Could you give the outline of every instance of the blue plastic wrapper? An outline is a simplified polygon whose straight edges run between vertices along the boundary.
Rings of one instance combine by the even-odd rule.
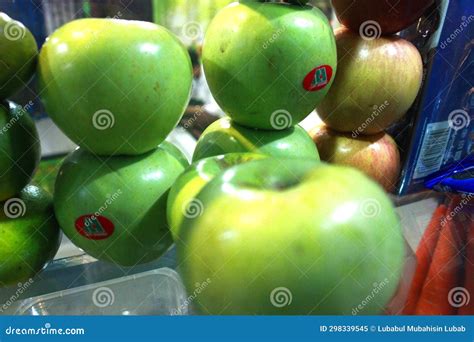
[[[440,28],[430,37],[430,47],[424,57],[427,62],[427,74],[416,109],[416,118],[408,145],[401,149],[405,160],[398,192],[399,196],[421,191],[426,189],[424,182],[432,175],[447,167],[458,164],[474,153],[474,53],[472,49],[474,45],[474,0],[446,0],[438,4]]]

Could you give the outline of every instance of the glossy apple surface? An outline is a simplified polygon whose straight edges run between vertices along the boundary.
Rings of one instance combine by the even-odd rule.
[[[250,127],[272,130],[284,129],[297,124],[308,115],[326,94],[332,83],[336,70],[336,50],[333,32],[324,14],[316,8],[270,3],[249,3],[232,3],[219,12],[211,23],[207,31],[203,47],[203,63],[207,80],[214,97],[223,110],[238,123]]]
[[[4,13],[0,12],[0,99],[6,99],[14,94],[19,90],[26,85],[36,70],[38,49],[36,42],[32,34],[21,22],[14,20]]]
[[[328,95],[317,108],[318,114],[325,123],[333,129],[342,132],[353,132],[358,135],[379,133],[404,116],[413,103],[421,86],[423,68],[421,56],[417,49],[409,42],[397,37],[384,37],[368,41],[344,28],[336,31],[336,38],[338,50],[338,73]]]
[[[389,192],[394,190],[399,178],[401,170],[400,154],[397,146],[394,140],[386,133],[381,133],[370,136],[353,136],[350,134],[339,133],[331,129],[324,125],[318,125],[309,131],[320,152],[321,160],[333,164],[352,166],[358,169],[380,184],[385,190]]]
[[[268,158],[265,155],[252,153],[228,153],[230,154],[209,157],[192,164],[176,181],[171,189],[168,197],[167,214],[168,221],[172,235],[175,240],[178,238],[182,222],[185,217],[200,215],[203,209],[200,202],[194,200],[202,188],[220,174],[231,167],[251,161]]]
[[[355,32],[359,32],[362,26],[369,21],[376,21],[380,27],[379,33],[384,35],[396,33],[408,27],[412,24],[433,4],[434,0],[332,0],[333,7],[339,20],[344,26],[348,27]]]
[[[251,315],[256,314],[292,314],[349,315],[377,286],[378,294],[363,307],[366,314],[379,314],[396,290],[404,262],[404,243],[398,218],[391,201],[380,187],[356,169],[301,160],[281,160],[271,158],[264,160],[251,162],[231,168],[206,185],[196,198],[202,202],[204,208],[201,216],[184,220],[177,245],[179,265],[188,291],[193,291],[195,284],[207,281],[208,286],[198,294],[193,302],[200,311],[207,314]]]
[[[193,155],[194,162],[208,157],[231,153],[249,152],[260,153],[275,157],[298,157],[319,160],[319,154],[311,138],[303,128],[297,125],[280,131],[270,131],[253,129],[237,124],[227,117],[224,117],[210,125],[203,133],[199,139]]]
[[[98,157],[80,148],[67,157],[60,169],[55,188],[54,203],[56,215],[64,232],[73,243],[95,258],[126,266],[130,266],[151,261],[162,255],[173,242],[166,219],[166,204],[168,192],[174,182],[187,166],[182,157],[177,158],[169,149],[176,150],[169,143],[165,142],[155,150],[139,156]]]
[[[69,23],[57,30],[50,36],[40,52],[39,63],[39,77],[42,99],[48,113],[54,121],[68,137],[80,146],[99,155],[134,155],[144,153],[153,149],[162,142],[177,124],[185,110],[190,96],[192,77],[192,71],[190,59],[185,48],[168,30],[151,23],[111,19],[81,19]]]
[[[41,270],[55,255],[59,247],[61,236],[59,226],[54,216],[52,196],[40,188],[29,184],[15,197],[3,202],[0,212],[0,285],[5,286],[16,284],[31,278]]]
[[[41,149],[37,130],[33,121],[27,112],[23,108],[12,102],[0,102],[0,201],[4,201],[17,194],[29,183],[39,163],[41,155]]]

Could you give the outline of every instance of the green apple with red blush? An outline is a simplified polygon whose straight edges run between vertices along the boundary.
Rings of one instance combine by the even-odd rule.
[[[340,132],[354,132],[367,135],[380,133],[405,115],[414,102],[421,86],[423,71],[423,65],[421,55],[413,44],[397,36],[390,36],[369,40],[345,28],[336,29],[336,38],[338,53],[338,72],[329,93],[317,107],[317,112],[321,119],[331,128]]]
[[[333,164],[343,165],[355,167],[380,184],[386,191],[390,192],[394,190],[398,182],[401,170],[400,154],[396,142],[386,133],[380,133],[368,136],[336,132],[323,124],[318,124],[309,131],[320,152],[321,160]]]

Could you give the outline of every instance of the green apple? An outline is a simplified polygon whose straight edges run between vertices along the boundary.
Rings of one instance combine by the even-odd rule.
[[[49,115],[65,134],[81,147],[100,155],[134,155],[144,153],[153,149],[165,139],[179,121],[188,103],[191,91],[192,69],[189,56],[183,45],[167,30],[153,23],[112,19],[81,19],[69,23],[57,30],[50,36],[40,52],[39,61],[39,80],[42,99]]]
[[[317,146],[323,161],[335,164],[351,166],[360,170],[377,182],[388,192],[393,191],[397,185],[401,170],[400,154],[396,143],[388,134],[383,133],[367,136],[357,136],[345,133],[340,133],[332,130],[323,124],[313,127],[309,132]]]
[[[57,218],[64,232],[73,243],[95,258],[126,266],[130,266],[151,261],[162,255],[173,244],[166,218],[166,203],[169,190],[176,179],[188,166],[183,157],[176,157],[174,152],[169,152],[170,148],[169,143],[165,142],[159,148],[139,156],[98,157],[80,148],[67,157],[61,167],[55,184],[54,205]]]
[[[312,161],[270,158],[233,167],[217,177],[202,189],[197,198],[203,205],[202,215],[184,220],[178,241],[178,261],[187,289],[193,292],[196,283],[208,282],[206,288],[197,294],[193,303],[202,313],[242,315],[265,314],[294,314],[349,315],[356,306],[364,304],[364,314],[380,314],[397,289],[404,262],[404,241],[396,212],[390,200],[380,187],[356,169],[339,166],[332,166]],[[366,300],[375,287],[378,293],[370,301]]]
[[[404,116],[415,100],[421,86],[423,70],[422,58],[416,47],[409,42],[396,36],[383,37],[371,40],[366,39],[342,27],[336,33],[336,37],[338,52],[338,71],[334,83],[327,96],[317,108],[318,114],[327,125],[336,131],[370,135],[384,131],[389,126]]]
[[[175,240],[178,238],[181,224],[184,218],[190,216],[197,216],[201,214],[202,208],[199,202],[194,200],[202,188],[218,175],[233,166],[256,160],[268,158],[265,155],[252,153],[230,153],[228,154],[206,158],[197,162],[192,164],[176,181],[171,189],[168,197],[167,214],[168,221],[172,235]]]
[[[36,42],[32,34],[21,22],[14,20],[4,13],[0,12],[0,99],[5,99],[13,95],[25,85],[26,85],[36,70],[38,49]]]
[[[260,153],[276,157],[298,157],[319,160],[319,154],[311,138],[301,126],[296,126],[279,131],[273,131],[259,130],[245,127],[235,123],[229,117],[224,117],[210,125],[203,133],[197,143],[193,156],[194,161],[213,156],[229,153],[247,152]]]
[[[30,181],[39,163],[41,155],[40,144],[37,130],[33,121],[25,109],[12,102],[0,102],[0,201],[3,201],[19,193]]]
[[[272,3],[248,3],[232,3],[218,13],[208,28],[203,46],[203,63],[209,86],[217,102],[228,115],[239,124],[260,129],[277,130],[284,129],[296,124],[305,118],[324,97],[331,86],[336,70],[337,63],[335,42],[332,30],[324,14],[315,8]]]
[[[52,198],[45,190],[33,185],[27,185],[15,198],[11,198],[4,202],[0,211],[0,285],[5,286],[12,285],[30,278],[39,272],[49,261],[53,259],[59,247],[61,236],[59,226],[54,215]]]

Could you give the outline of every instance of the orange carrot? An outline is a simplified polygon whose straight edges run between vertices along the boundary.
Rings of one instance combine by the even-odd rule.
[[[457,309],[448,301],[448,296],[451,290],[461,284],[463,276],[464,259],[463,250],[465,243],[465,229],[463,225],[458,225],[450,215],[456,213],[460,206],[461,198],[456,196],[451,203],[446,215],[452,218],[445,221],[446,223],[442,228],[439,238],[425,282],[423,286],[419,300],[414,314],[423,315],[451,315],[456,314]]]
[[[446,217],[447,207],[444,205],[440,205],[435,211],[428,226],[425,231],[420,242],[416,252],[417,262],[416,271],[414,275],[403,313],[405,315],[410,315],[414,314],[419,297],[421,293],[426,276],[428,273],[434,251],[438,240],[441,227],[441,220]]]

